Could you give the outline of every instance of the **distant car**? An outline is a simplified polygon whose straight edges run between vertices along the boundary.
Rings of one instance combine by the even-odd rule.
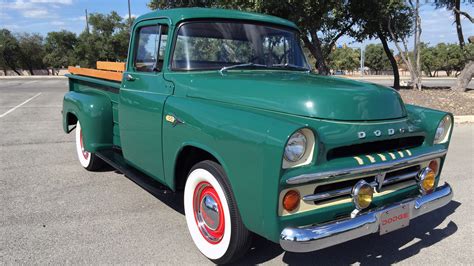
[[[281,245],[283,249],[294,252],[307,252],[321,249],[376,232],[383,234],[408,226],[411,219],[441,207],[452,199],[452,190],[448,184],[439,185],[441,172],[450,141],[453,117],[450,113],[404,104],[396,90],[378,85],[312,74],[300,46],[299,30],[293,23],[276,17],[228,10],[191,8],[157,11],[139,17],[134,22],[128,60],[125,64],[98,62],[98,69],[70,68],[69,89],[63,99],[63,128],[68,134],[76,127],[76,146],[80,164],[88,170],[98,170],[104,161],[128,175],[143,174],[155,179],[175,191],[184,189],[184,209],[189,232],[198,249],[215,263],[232,262],[247,252],[253,232]],[[163,226],[173,228],[158,221],[149,227]],[[169,241],[174,237],[168,236],[155,241]]]
[[[335,71],[334,74],[335,75],[345,75],[344,71],[338,70],[339,71]]]

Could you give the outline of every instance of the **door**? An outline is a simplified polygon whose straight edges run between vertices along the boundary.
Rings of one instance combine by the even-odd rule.
[[[119,119],[121,142],[123,155],[127,162],[147,174],[160,181],[164,181],[162,150],[162,130],[163,108],[167,97],[173,93],[173,88],[163,79],[163,70],[168,38],[168,26],[166,20],[152,20],[139,23],[134,29],[134,36],[131,42],[127,67],[124,76],[119,101]]]

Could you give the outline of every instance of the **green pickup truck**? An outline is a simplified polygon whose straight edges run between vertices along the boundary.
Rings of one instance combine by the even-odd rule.
[[[306,252],[318,250],[373,233],[385,234],[409,225],[410,220],[450,203],[453,193],[448,183],[440,184],[440,175],[445,159],[453,126],[453,117],[450,113],[404,104],[399,94],[391,88],[339,78],[322,76],[312,73],[302,50],[298,28],[291,22],[277,17],[228,10],[191,8],[164,10],[150,13],[137,18],[133,26],[128,59],[121,69],[112,63],[95,69],[71,68],[69,87],[63,102],[63,129],[68,134],[75,128],[77,153],[81,165],[88,170],[98,170],[105,162],[125,173],[140,173],[156,180],[175,191],[183,191],[185,216],[190,234],[199,251],[215,263],[231,262],[246,253],[251,243],[252,234],[257,234],[281,245],[285,251]]]

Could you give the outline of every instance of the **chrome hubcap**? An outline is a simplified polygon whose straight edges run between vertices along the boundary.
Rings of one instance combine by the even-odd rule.
[[[214,198],[208,195],[204,196],[201,202],[201,207],[200,212],[202,216],[202,219],[207,227],[208,227],[212,230],[216,230],[220,222],[219,215],[218,205]]]
[[[218,244],[222,239],[224,234],[225,224],[224,214],[219,196],[214,188],[207,182],[202,182],[197,185],[194,192],[193,203],[194,214],[197,225],[203,237],[211,244]]]

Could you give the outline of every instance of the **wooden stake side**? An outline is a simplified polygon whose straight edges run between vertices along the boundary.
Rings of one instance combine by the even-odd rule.
[[[101,70],[86,68],[79,68],[70,66],[69,68],[68,66],[68,71],[73,74],[85,76],[92,77],[109,80],[121,82],[123,73],[121,72],[117,72]]]
[[[125,63],[121,62],[111,62],[101,61],[97,61],[97,69],[102,70],[115,71],[120,72],[124,72],[125,70]]]

